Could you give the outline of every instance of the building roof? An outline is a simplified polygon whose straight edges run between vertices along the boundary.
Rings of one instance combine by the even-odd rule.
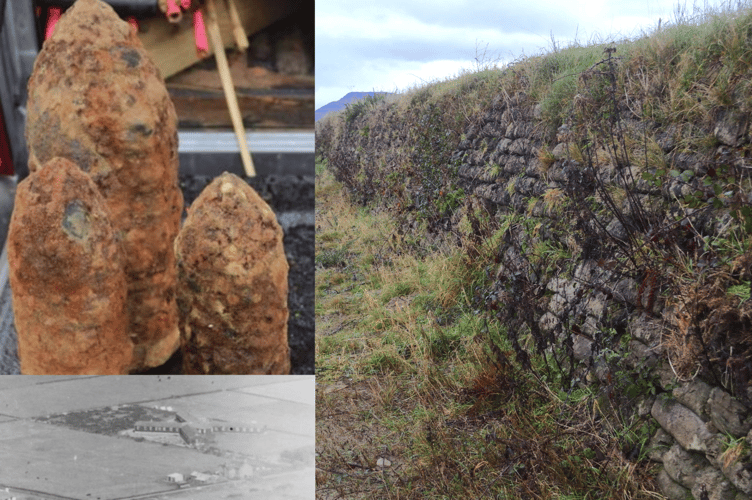
[[[180,428],[185,425],[177,422],[171,421],[137,421],[134,425],[134,429],[138,429],[140,427],[155,427],[170,428],[175,429],[171,432],[179,432]]]
[[[190,422],[194,423],[202,422],[206,422],[206,418],[199,417],[188,411],[181,411],[176,413],[176,417],[177,421],[182,422]]]
[[[137,421],[134,426],[138,425],[155,426],[179,426],[183,424],[173,421]]]
[[[197,480],[202,481],[206,481],[210,479],[211,479],[211,475],[195,471],[191,473],[191,477],[195,478]]]

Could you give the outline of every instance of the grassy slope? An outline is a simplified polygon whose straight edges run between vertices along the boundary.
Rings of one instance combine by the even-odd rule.
[[[319,498],[655,498],[649,462],[642,460],[652,428],[649,417],[626,420],[610,412],[609,393],[591,389],[561,393],[553,379],[543,380],[520,368],[506,351],[504,328],[481,311],[476,292],[485,287],[495,271],[493,249],[501,230],[496,226],[486,248],[464,240],[464,250],[400,233],[392,213],[353,205],[326,169],[317,165],[317,469]],[[728,5],[722,13],[687,17],[637,41],[616,44],[618,86],[631,110],[660,134],[673,134],[675,152],[689,154],[698,162],[720,162],[713,123],[730,108],[742,114],[752,113],[752,12],[743,5]],[[429,115],[434,106],[442,111],[440,127],[456,143],[503,89],[511,95],[522,89],[540,106],[541,126],[553,132],[569,118],[584,123],[584,133],[600,142],[600,123],[588,123],[590,93],[579,76],[604,58],[603,45],[575,46],[520,61],[505,72],[489,68],[414,90],[406,95],[367,103],[328,118],[320,125],[335,148],[343,127],[355,127],[364,138],[391,116]],[[447,159],[425,157],[420,127],[409,127],[402,140],[409,148],[380,164],[374,160],[380,149],[364,146],[361,174],[378,178],[383,192],[356,198],[390,206],[412,198],[400,170],[417,167],[412,177],[434,203],[420,214],[428,221],[444,216],[453,185],[436,183],[424,174]],[[690,288],[714,275],[737,275],[735,260],[750,250],[749,231],[735,231],[727,238],[705,239],[715,267],[712,274],[699,268],[690,256],[664,269],[678,297],[700,296]],[[628,156],[651,172],[649,182],[666,183],[677,177],[651,137],[649,144],[626,136]],[[751,190],[745,168],[737,178],[711,177],[706,192],[734,193],[721,200],[730,213],[748,206],[746,201],[734,204]],[[645,259],[664,259],[663,254],[649,255],[654,245],[645,244]],[[714,198],[698,197],[700,209],[712,203]],[[719,287],[719,293],[735,282],[729,277]],[[373,169],[368,160],[396,171]],[[378,458],[389,459],[390,467],[379,467]],[[752,218],[740,212],[745,223],[752,226]],[[542,160],[551,154],[544,147],[539,154]],[[735,285],[748,290],[748,280]]]
[[[629,462],[624,453],[647,439],[650,429],[644,422],[626,423],[625,429],[615,430],[599,415],[609,402],[582,390],[566,395],[552,392],[546,384],[519,369],[508,352],[508,363],[493,363],[487,351],[492,336],[502,345],[500,325],[474,309],[473,288],[487,280],[484,266],[472,264],[463,252],[426,248],[401,237],[388,215],[353,205],[327,169],[317,165],[317,286],[317,498],[655,498],[648,465]],[[482,254],[493,248],[493,241],[477,249]],[[380,468],[379,459],[387,459],[391,465]]]

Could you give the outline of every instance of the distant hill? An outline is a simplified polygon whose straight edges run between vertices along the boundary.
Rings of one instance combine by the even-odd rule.
[[[375,92],[351,92],[347,94],[339,100],[325,105],[315,111],[315,121],[317,121],[329,112],[338,111],[343,109],[350,103],[368,96],[372,96],[376,94],[390,94],[387,92]]]

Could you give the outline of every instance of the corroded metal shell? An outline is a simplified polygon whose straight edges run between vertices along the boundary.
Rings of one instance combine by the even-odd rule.
[[[291,371],[287,333],[288,309],[287,304],[289,268],[283,246],[283,233],[272,210],[249,185],[235,175],[225,173],[208,185],[189,209],[187,219],[175,243],[179,278],[178,295],[181,320],[181,341],[185,373],[218,374],[285,374]]]
[[[132,361],[133,346],[127,332],[128,320],[126,313],[126,278],[122,265],[121,248],[109,219],[104,201],[91,179],[69,160],[54,158],[18,185],[8,238],[8,257],[21,371],[25,374],[127,374]]]
[[[72,161],[92,179],[105,200],[115,231],[122,243],[127,286],[127,306],[130,334],[135,344],[133,369],[138,370],[163,364],[180,345],[175,292],[176,281],[173,243],[178,231],[183,204],[182,193],[178,185],[177,118],[162,78],[130,25],[120,19],[110,6],[99,0],[78,0],[62,17],[38,56],[29,82],[28,116],[26,134],[30,155],[29,169],[32,173],[53,157],[63,157]]]

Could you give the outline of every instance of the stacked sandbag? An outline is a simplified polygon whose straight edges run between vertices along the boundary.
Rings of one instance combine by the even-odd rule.
[[[105,203],[91,179],[70,161],[56,157],[38,169],[18,185],[8,238],[8,257],[15,323],[18,334],[18,348],[22,374],[127,374],[132,361],[133,346],[127,333],[128,319],[126,313],[126,279],[122,264],[121,248],[109,219]]]
[[[188,216],[175,242],[178,271],[178,302],[180,310],[184,372],[190,374],[287,374],[290,370],[287,325],[288,266],[283,247],[283,233],[272,210],[249,185],[235,175],[225,173],[207,186],[188,210]]]
[[[78,0],[62,17],[37,58],[29,84],[28,115],[26,135],[30,153],[29,169],[33,173],[53,157],[64,157],[72,161],[92,179],[105,201],[115,232],[123,247],[123,262],[127,283],[128,332],[135,344],[132,369],[139,370],[163,364],[180,345],[175,292],[176,281],[173,243],[178,231],[183,202],[178,183],[177,118],[163,81],[130,25],[120,19],[110,6],[99,0]]]

